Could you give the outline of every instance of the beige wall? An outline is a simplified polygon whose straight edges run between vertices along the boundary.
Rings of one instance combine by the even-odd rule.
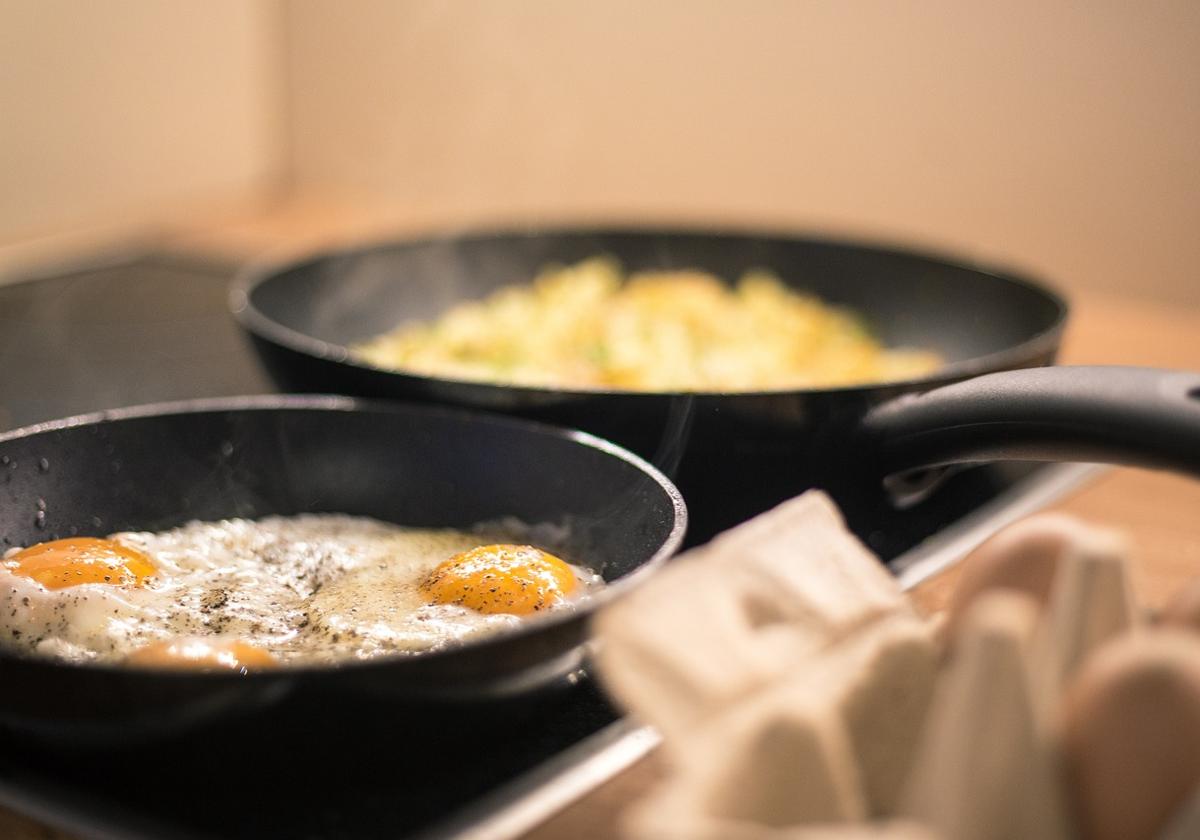
[[[1063,284],[1143,290],[1200,303],[1200,4],[1190,0],[1079,3],[1060,0],[876,2],[569,0],[481,0],[466,2],[293,0],[286,6],[292,179],[299,190],[356,193],[449,218],[576,215],[675,216],[754,221],[865,233],[955,248],[1031,266]]]
[[[1063,0],[855,2],[784,0],[457,0],[108,0],[0,0],[0,252],[9,241],[101,226],[146,227],[233,199],[279,196],[352,197],[369,217],[380,206],[417,219],[674,218],[781,225],[913,241],[1029,266],[1068,286],[1139,290],[1200,304],[1200,3],[1190,0],[1076,3]]]
[[[149,226],[163,216],[260,191],[276,177],[281,151],[280,14],[276,0],[105,0],[0,0],[0,242],[100,227]]]

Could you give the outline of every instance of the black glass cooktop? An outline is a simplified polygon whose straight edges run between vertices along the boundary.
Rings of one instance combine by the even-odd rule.
[[[99,748],[34,741],[18,733],[0,730],[0,801],[86,834],[116,837],[257,837],[341,838],[449,836],[438,827],[508,783],[611,724],[618,716],[587,678],[563,686],[531,705],[462,725],[422,726],[420,721],[398,720],[384,708],[347,710],[291,704],[227,728],[218,739]],[[130,263],[0,288],[0,430],[100,409],[181,399],[274,391],[226,310],[227,269],[146,256]],[[1036,469],[1025,464],[973,469],[954,476],[922,505],[872,524],[862,535],[886,560],[895,557],[969,513]]]

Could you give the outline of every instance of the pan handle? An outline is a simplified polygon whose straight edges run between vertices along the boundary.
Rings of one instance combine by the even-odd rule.
[[[900,397],[870,410],[861,423],[864,451],[879,475],[891,475],[921,468],[976,461],[1009,460],[1102,462],[1168,469],[1200,476],[1200,374],[1147,368],[1062,366],[1027,369],[989,374],[919,394]]]

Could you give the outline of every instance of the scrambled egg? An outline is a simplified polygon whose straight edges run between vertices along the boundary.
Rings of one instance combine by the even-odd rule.
[[[713,275],[696,270],[641,272],[625,278],[617,262],[599,256],[571,266],[545,268],[530,286],[504,287],[485,300],[460,303],[432,323],[408,323],[353,349],[362,360],[379,367],[446,378],[553,387],[661,391],[743,391],[818,388],[911,378],[929,373],[942,363],[936,354],[927,351],[883,348],[852,312],[827,305],[815,297],[795,292],[767,271],[748,271],[732,288]]]

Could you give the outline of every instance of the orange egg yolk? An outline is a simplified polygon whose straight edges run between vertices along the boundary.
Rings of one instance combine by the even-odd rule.
[[[55,590],[83,584],[140,585],[156,571],[151,559],[140,551],[109,540],[87,537],[58,540],[37,544],[19,551],[3,560],[2,565],[12,573],[33,579],[48,589]]]
[[[525,615],[547,608],[561,601],[579,585],[573,572],[563,560],[531,546],[498,544],[478,547],[452,557],[440,564],[422,584],[422,590],[434,603],[459,605],[490,614],[501,613]]]
[[[249,670],[274,667],[279,663],[270,653],[240,640],[182,637],[150,644],[134,651],[125,659],[129,664],[145,667],[196,670],[229,670],[245,672]]]

